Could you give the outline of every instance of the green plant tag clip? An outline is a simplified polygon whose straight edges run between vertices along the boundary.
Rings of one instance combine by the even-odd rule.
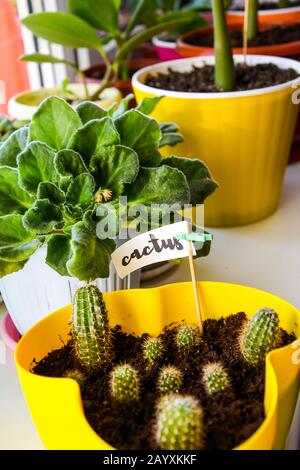
[[[195,242],[202,242],[211,241],[213,240],[213,236],[212,234],[202,233],[198,233],[194,232],[196,233],[183,234],[185,233],[177,234],[176,237],[179,240],[183,240]]]

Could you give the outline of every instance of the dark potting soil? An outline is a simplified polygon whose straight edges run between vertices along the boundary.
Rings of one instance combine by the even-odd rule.
[[[269,29],[259,31],[256,38],[248,41],[248,45],[251,47],[260,46],[265,46],[288,43],[298,41],[300,41],[300,23],[281,26],[275,26]],[[213,37],[213,31],[206,34],[195,34],[188,39],[187,43],[195,46],[212,47],[214,42]],[[243,35],[242,30],[229,31],[231,46],[235,48],[239,48],[243,47]]]
[[[146,78],[145,84],[151,87],[170,91],[189,92],[215,92],[222,91],[215,86],[214,81],[214,66],[210,65],[206,65],[202,67],[194,67],[188,72],[180,72],[170,69],[165,73],[149,74]],[[298,77],[298,73],[292,69],[281,69],[273,64],[260,64],[253,66],[249,66],[241,63],[236,65],[236,86],[234,91],[241,91],[258,89],[285,83]]]
[[[110,395],[109,385],[112,366],[106,366],[101,373],[86,376],[85,380],[81,387],[82,398],[86,417],[93,429],[106,441],[119,450],[155,449],[154,435],[155,410],[159,395],[156,387],[158,372],[161,365],[175,364],[184,374],[184,382],[182,393],[195,396],[201,404],[204,414],[205,438],[205,449],[232,449],[251,436],[261,424],[264,419],[264,390],[265,374],[264,363],[257,367],[251,367],[245,363],[238,349],[238,337],[246,318],[243,312],[217,320],[205,320],[203,342],[186,355],[178,354],[174,339],[175,329],[172,325],[163,331],[161,337],[165,345],[165,353],[157,367],[150,373],[145,372],[145,365],[142,354],[142,345],[147,335],[140,337],[123,333],[120,327],[113,328],[113,364],[129,363],[139,371],[141,382],[141,400],[133,405],[125,407],[114,402]],[[33,364],[33,373],[50,377],[63,377],[67,371],[80,368],[73,354],[71,340],[66,346],[52,352],[40,362]],[[206,393],[201,381],[202,369],[205,363],[222,361],[226,368],[233,384],[227,391],[209,397]],[[296,338],[282,331],[280,345],[287,345]]]

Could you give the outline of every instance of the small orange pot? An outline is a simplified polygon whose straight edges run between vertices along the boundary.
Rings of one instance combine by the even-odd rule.
[[[270,22],[276,23],[280,22],[287,23],[295,23],[300,22],[300,5],[295,7],[283,8],[261,10],[259,12],[259,16],[260,20]],[[243,24],[244,18],[244,11],[239,11],[229,10],[227,13],[227,19],[230,24],[239,24],[239,25]]]

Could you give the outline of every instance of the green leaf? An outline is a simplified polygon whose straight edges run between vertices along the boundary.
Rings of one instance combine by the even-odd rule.
[[[136,109],[142,113],[146,115],[150,115],[154,110],[163,97],[164,96],[159,96],[157,97],[147,97],[143,98],[143,99]]]
[[[0,278],[2,278],[8,275],[19,271],[23,269],[26,264],[28,260],[23,261],[14,263],[15,262],[11,262],[1,261],[0,259]]]
[[[162,123],[160,124],[160,128],[162,133],[175,133],[179,131],[179,128],[177,124],[172,122],[165,122],[167,123]]]
[[[134,98],[134,94],[130,94],[123,98],[118,106],[113,106],[110,110],[113,120],[117,119],[119,117],[127,111],[129,107],[130,103]]]
[[[42,64],[45,63],[60,64],[64,64],[69,66],[75,70],[78,70],[78,67],[73,63],[65,59],[59,58],[49,54],[35,53],[31,54],[29,54],[23,55],[20,59],[21,61],[38,63]]]
[[[161,160],[161,157],[158,149],[161,137],[161,133],[159,125],[154,119],[148,117],[137,110],[134,109],[127,112],[115,121],[115,124],[120,135],[122,145],[126,146],[135,150],[138,154],[141,165],[146,166],[158,166]]]
[[[71,183],[68,189],[66,197],[67,203],[74,206],[78,205],[83,208],[87,208],[92,202],[93,196],[95,189],[95,183],[94,179],[92,175],[88,173],[82,173],[74,179]]]
[[[70,140],[75,131],[82,125],[79,117],[75,110],[62,99],[58,97],[52,96],[43,101],[34,115],[30,124],[29,137],[29,141],[40,141],[57,150],[63,149],[67,147]]]
[[[48,240],[47,247],[47,252],[46,263],[52,268],[57,271],[60,275],[64,276],[68,276],[70,275],[67,269],[67,263],[72,256],[71,243],[71,236],[66,234],[56,234],[51,236]]]
[[[213,180],[206,165],[201,161],[197,159],[191,159],[180,157],[176,157],[172,156],[164,159],[163,158],[162,165],[166,165],[173,168],[176,168],[183,172],[186,177],[190,189],[191,197],[190,204],[202,204],[208,196],[209,196],[218,188],[218,184]]]
[[[133,182],[137,177],[139,170],[139,162],[137,153],[130,148],[123,146],[113,146],[104,148],[96,155],[92,157],[90,165],[91,168],[96,180],[97,186],[103,189],[108,189],[112,191],[112,196],[114,198],[120,195],[124,192],[124,184]]]
[[[183,135],[179,133],[175,132],[177,133],[163,133],[162,138],[161,138],[159,147],[161,148],[165,146],[175,146],[179,143],[182,143],[184,140]]]
[[[53,183],[49,182],[41,182],[38,187],[37,194],[37,199],[48,199],[51,203],[59,205],[64,203],[66,198],[64,193],[58,186]]]
[[[74,48],[96,48],[102,44],[95,30],[87,23],[73,14],[60,12],[46,12],[44,13],[40,13],[32,14],[23,19],[22,22],[36,36],[61,45]]]
[[[35,239],[35,235],[24,227],[22,220],[22,215],[13,214],[0,217],[0,257],[1,261],[16,262],[27,260],[41,245],[40,241]]]
[[[75,177],[84,172],[88,171],[86,166],[80,154],[70,149],[65,149],[67,150],[62,150],[55,155],[54,164],[57,172],[63,177],[67,176]]]
[[[37,200],[31,208],[24,214],[23,218],[23,222],[26,228],[27,228],[35,233],[42,234],[50,232],[54,229],[57,224],[63,220],[62,212],[59,207],[53,204],[47,199],[43,199],[41,200]]]
[[[70,12],[76,15],[82,19],[95,28],[113,33],[117,32],[118,26],[118,12],[114,0],[68,0],[68,5]]]
[[[91,121],[76,131],[68,146],[79,153],[87,165],[89,162],[91,157],[95,154],[97,154],[99,149],[106,146],[116,145],[120,143],[120,138],[116,128],[111,118],[107,117],[106,118]]]
[[[111,254],[115,249],[115,243],[112,239],[99,240],[96,235],[87,230],[83,222],[80,222],[72,227],[72,239],[71,243],[72,251],[72,258],[67,263],[67,268],[69,273],[80,280],[89,282],[99,278],[107,278],[109,275],[109,267],[111,258]]]
[[[92,102],[87,101],[81,103],[77,105],[76,110],[81,120],[82,124],[86,124],[90,121],[97,119],[101,119],[105,117],[107,117],[108,114],[106,110],[102,109],[101,107],[96,104]]]
[[[26,147],[26,148],[18,157],[18,166],[20,178],[19,178],[21,187],[30,192],[36,192],[40,182],[49,182],[56,181],[57,177],[56,171],[54,165],[54,160],[55,154],[54,150],[47,146],[47,145],[40,142],[33,142]]]
[[[17,167],[17,157],[19,153],[23,151],[26,146],[28,139],[28,127],[26,126],[20,129],[16,130],[3,144],[0,148],[0,166],[9,166],[15,168]]]
[[[148,205],[153,203],[156,204],[177,204],[181,205],[190,203],[190,194],[186,178],[182,172],[174,168],[164,165],[158,168],[141,168],[138,177],[135,182],[130,185],[127,190],[128,204],[131,206],[138,204]]]
[[[19,175],[17,170],[9,167],[3,166],[5,167],[0,167],[0,215],[5,215],[11,213],[19,213],[23,214],[32,204],[34,200],[30,194],[29,194],[21,188],[20,188],[18,179]]]

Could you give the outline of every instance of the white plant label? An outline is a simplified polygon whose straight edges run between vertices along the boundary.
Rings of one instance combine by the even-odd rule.
[[[191,249],[191,242],[177,239],[178,234],[189,234],[189,222],[183,221],[146,232],[128,241],[118,248],[112,255],[112,261],[121,279],[133,272],[145,266],[164,261],[188,257]],[[193,255],[196,254],[193,246]]]

